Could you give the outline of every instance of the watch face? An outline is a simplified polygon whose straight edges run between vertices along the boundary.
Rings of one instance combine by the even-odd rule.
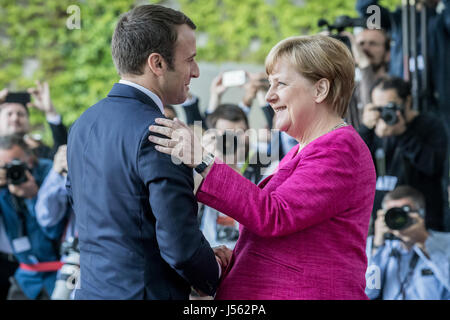
[[[203,161],[208,165],[210,165],[213,161],[214,159],[214,155],[210,154],[207,154],[204,160]]]

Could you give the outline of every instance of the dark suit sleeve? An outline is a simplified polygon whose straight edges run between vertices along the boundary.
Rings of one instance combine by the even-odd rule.
[[[199,229],[197,218],[197,203],[193,193],[193,183],[192,170],[184,165],[176,165],[171,161],[171,157],[156,151],[153,144],[148,141],[148,134],[145,134],[140,147],[138,157],[138,173],[148,189],[150,205],[156,221],[156,236],[162,258],[174,269],[193,286],[210,295],[214,294],[218,284],[219,268],[213,252],[209,244]]]

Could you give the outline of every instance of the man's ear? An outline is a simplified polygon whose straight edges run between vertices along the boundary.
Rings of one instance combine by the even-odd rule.
[[[315,101],[317,103],[321,103],[327,98],[330,88],[330,83],[328,79],[324,78],[322,78],[315,83],[315,89],[314,87],[315,93],[314,91]]]
[[[157,76],[160,76],[164,74],[167,68],[167,65],[163,57],[158,53],[153,53],[151,54],[150,54],[147,60],[147,66],[150,70],[151,72]]]
[[[404,102],[405,108],[406,109],[409,111],[413,110],[412,109],[412,97],[410,94],[405,100]]]

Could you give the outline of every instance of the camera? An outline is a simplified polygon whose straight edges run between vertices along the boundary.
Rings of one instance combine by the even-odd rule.
[[[397,111],[403,111],[403,108],[402,108],[394,102],[390,102],[385,106],[376,108],[380,113],[380,117],[382,118],[387,125],[395,125],[398,121]]]
[[[348,37],[339,34],[339,33],[350,27],[366,27],[366,18],[352,18],[343,14],[342,16],[338,16],[335,20],[333,24],[331,24],[325,19],[319,19],[318,23],[318,27],[326,26],[329,32],[331,37],[341,41],[351,50],[351,43]],[[335,29],[336,33],[334,35],[333,32]]]
[[[404,206],[402,207],[395,207],[388,210],[385,215],[385,222],[388,227],[392,230],[402,230],[408,227],[413,224],[414,224],[414,220],[409,216],[409,213],[412,212],[411,208],[408,206]]]
[[[24,163],[18,159],[14,159],[9,163],[4,166],[4,169],[6,169],[6,175],[8,182],[8,184],[19,185],[27,181],[28,180],[26,176],[26,170],[28,170],[28,166]]]
[[[27,92],[9,92],[6,97],[5,101],[3,102],[8,103],[17,103],[21,104],[25,106],[31,101],[31,97],[29,93]]]

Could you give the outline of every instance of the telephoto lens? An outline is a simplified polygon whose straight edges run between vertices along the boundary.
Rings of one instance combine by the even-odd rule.
[[[412,209],[408,206],[404,206],[402,207],[395,207],[388,210],[385,215],[385,222],[388,227],[392,230],[400,230],[404,229],[413,224],[413,219],[410,218],[409,213]]]

